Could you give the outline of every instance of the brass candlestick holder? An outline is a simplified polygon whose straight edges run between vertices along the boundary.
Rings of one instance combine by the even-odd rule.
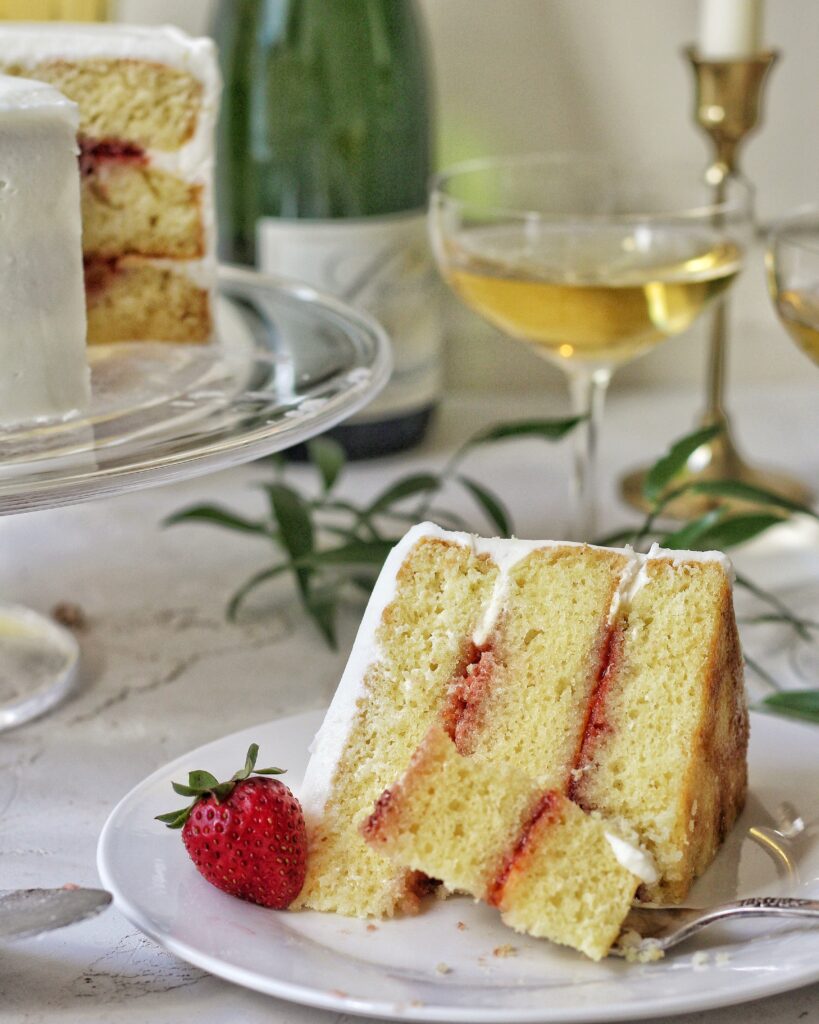
[[[712,61],[700,59],[693,47],[683,51],[693,69],[695,80],[695,120],[713,142],[714,157],[706,172],[706,180],[713,186],[715,202],[724,202],[729,179],[738,173],[738,155],[742,142],[759,126],[762,89],[769,70],[778,55],[771,50],[745,59]],[[707,373],[707,405],[700,421],[702,427],[720,425],[723,431],[717,438],[697,449],[689,459],[684,482],[718,478],[742,481],[766,488],[800,502],[810,501],[811,493],[798,481],[777,471],[753,468],[741,457],[733,440],[724,400],[728,327],[727,296],[720,300],[712,314]],[[717,503],[701,496],[688,494],[670,504],[666,510],[671,517],[687,519],[700,515]],[[645,511],[648,506],[643,491],[644,469],[629,474],[623,481],[622,492],[628,503]]]

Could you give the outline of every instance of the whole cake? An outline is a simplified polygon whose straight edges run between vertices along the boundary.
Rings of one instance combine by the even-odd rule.
[[[84,257],[89,343],[134,340],[204,342],[212,338],[215,271],[215,237],[213,203],[213,136],[221,84],[212,41],[191,38],[176,29],[97,25],[48,25],[5,23],[0,24],[0,71],[49,83],[78,105]]]
[[[85,319],[76,136],[78,114],[76,106],[51,87],[35,81],[0,75],[0,324],[0,422],[8,424],[40,417],[53,417],[83,408],[89,400],[89,374],[85,357]]]
[[[419,876],[410,863],[397,863],[366,842],[360,831],[380,797],[402,777],[429,730],[438,723],[461,756],[496,770],[508,768],[586,811],[601,815],[623,836],[631,835],[656,863],[657,880],[641,882],[637,898],[661,902],[678,902],[710,862],[745,801],[748,724],[729,564],[722,554],[653,549],[649,554],[558,542],[488,540],[423,524],[412,529],[390,554],[374,590],[342,680],[314,744],[301,796],[310,840],[308,875],[299,900],[301,906],[359,916],[385,916],[417,904]]]

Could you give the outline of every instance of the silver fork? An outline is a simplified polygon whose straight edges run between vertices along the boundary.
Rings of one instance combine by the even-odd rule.
[[[732,918],[769,917],[794,917],[819,919],[819,900],[766,897],[752,897],[707,908],[661,907],[632,908],[624,921],[618,941],[612,949],[613,953],[642,958],[642,953],[659,955],[712,923]]]

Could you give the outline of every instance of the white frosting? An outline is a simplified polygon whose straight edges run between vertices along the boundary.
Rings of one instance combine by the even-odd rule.
[[[488,555],[500,569],[492,595],[480,623],[472,638],[479,646],[489,636],[503,608],[510,574],[515,565],[535,550],[567,546],[585,546],[577,542],[484,538],[462,532],[446,531],[430,523],[421,523],[411,528],[391,552],[379,576],[366,610],[345,670],[325,719],[311,746],[311,756],[300,796],[306,819],[314,822],[320,817],[330,793],[334,774],[354,722],[358,701],[364,694],[364,678],[369,666],[380,658],[376,635],[385,609],[395,597],[398,572],[410,550],[423,538],[439,539],[469,547],[478,555]],[[650,559],[669,559],[676,564],[687,561],[719,561],[731,577],[731,563],[722,552],[670,551],[654,545],[648,555],[637,553],[630,549],[616,549],[629,557],[629,564],[616,593],[609,619],[624,608],[648,579],[646,567]],[[597,550],[609,550],[589,545]]]
[[[636,847],[608,831],[604,834],[619,864],[646,884],[653,884],[658,881],[659,876],[654,859],[651,854],[641,848]]]
[[[60,24],[58,29],[50,23],[19,23],[0,23],[0,63],[30,68],[43,61],[58,59],[82,60],[95,58],[144,60],[163,64],[191,74],[202,84],[202,103],[193,136],[178,150],[164,152],[151,147],[146,154],[150,164],[202,187],[201,210],[204,239],[204,257],[194,261],[169,261],[170,267],[184,274],[215,297],[216,253],[215,203],[213,183],[214,161],[214,136],[222,83],[213,42],[207,38],[193,38],[171,26],[149,27],[96,24]]]
[[[78,109],[54,88],[38,82],[0,76],[0,339],[0,422],[8,424],[37,418],[61,416],[85,406],[89,399],[89,373],[85,358],[86,326],[81,241],[79,178],[76,141]]]

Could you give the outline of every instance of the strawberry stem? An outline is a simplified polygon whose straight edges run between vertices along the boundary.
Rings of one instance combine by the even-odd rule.
[[[246,779],[252,774],[263,775],[276,775],[283,774],[285,770],[277,768],[263,768],[258,770],[255,766],[259,749],[258,744],[252,743],[248,750],[244,766],[233,775],[230,780],[219,782],[216,777],[207,771],[197,770],[189,772],[187,785],[175,782],[171,783],[174,792],[181,796],[189,796],[194,798],[190,804],[182,809],[158,815],[154,818],[172,829],[181,829],[186,822],[193,808],[199,800],[212,795],[216,801],[221,803],[229,797],[237,783]]]

